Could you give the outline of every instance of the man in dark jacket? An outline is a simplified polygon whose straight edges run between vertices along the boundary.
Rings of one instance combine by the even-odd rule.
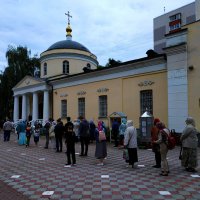
[[[81,148],[81,152],[80,156],[87,156],[88,150],[88,146],[90,137],[89,126],[89,122],[85,119],[82,117],[79,118],[81,121],[79,129],[80,136]]]
[[[54,129],[56,141],[56,150],[57,148],[56,152],[62,152],[62,139],[64,131],[64,128],[63,123],[60,118],[57,120],[57,124]]]
[[[117,147],[118,146],[118,142],[119,130],[119,123],[118,123],[116,118],[115,118],[112,124],[112,135],[113,133],[115,143],[114,147]]]

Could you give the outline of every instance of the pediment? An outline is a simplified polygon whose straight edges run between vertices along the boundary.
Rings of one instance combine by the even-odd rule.
[[[38,78],[37,78],[30,76],[26,75],[28,76],[25,76],[18,84],[17,82],[17,86],[16,84],[13,89],[17,89],[22,88],[29,86],[32,86],[44,83],[46,82],[42,79]]]

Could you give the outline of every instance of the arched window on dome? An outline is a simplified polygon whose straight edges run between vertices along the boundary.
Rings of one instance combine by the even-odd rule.
[[[69,62],[65,60],[64,62],[63,60],[63,74],[68,74],[69,72]]]
[[[44,63],[43,74],[44,76],[47,75],[47,63]]]
[[[90,69],[91,69],[91,67],[90,63],[87,63],[87,68]]]

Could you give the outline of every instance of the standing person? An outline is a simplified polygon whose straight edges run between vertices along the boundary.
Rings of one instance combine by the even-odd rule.
[[[54,129],[56,141],[56,152],[62,152],[62,138],[64,133],[64,129],[63,122],[62,123],[61,118],[59,118],[58,120],[57,118],[57,123]]]
[[[67,149],[67,153],[66,151],[67,157],[67,162],[66,166],[71,166],[71,156],[72,158],[72,164],[73,166],[76,165],[75,149],[75,132],[73,130],[73,124],[71,123],[69,124],[67,125],[69,126],[65,126],[65,139],[66,139],[65,141]]]
[[[99,132],[102,131],[105,133],[105,128],[104,130],[103,122],[101,121],[98,122],[98,127],[96,128],[95,133],[96,143],[95,156],[99,161],[100,162],[96,165],[104,165],[104,162],[103,162],[106,157],[107,157],[107,153],[106,138],[102,140],[99,140]]]
[[[132,120],[128,120],[126,125],[127,127],[125,132],[124,145],[127,149],[128,147],[129,161],[128,160],[130,166],[131,165],[133,169],[134,167],[134,163],[137,162],[138,162],[137,145],[137,131],[135,127],[133,126],[133,122]]]
[[[126,129],[126,119],[124,118],[123,117],[121,125],[119,127],[119,144],[122,145],[124,144],[124,137]]]
[[[49,120],[46,120],[45,123],[43,130],[43,132],[45,135],[46,140],[45,147],[43,148],[48,149],[49,141],[49,131],[52,121],[52,120],[50,117]]]
[[[67,123],[65,125],[65,132],[69,131],[68,130],[68,127],[71,127],[73,131],[74,127],[74,125],[71,121],[71,117],[67,117]]]
[[[30,121],[28,124],[27,122],[26,133],[26,147],[29,147],[31,135],[32,135],[32,129]]]
[[[19,140],[18,141],[19,145],[25,145],[26,143],[26,122],[22,120],[21,120],[18,125],[17,128],[17,132],[19,132]]]
[[[3,124],[4,138],[4,142],[11,140],[10,139],[10,134],[13,128],[13,124],[9,119],[9,117],[6,122]]]
[[[193,118],[192,117],[188,117],[185,122],[186,123],[186,127],[185,127],[181,136],[180,140],[182,143],[183,152],[182,153],[182,158],[181,163],[184,168],[185,166],[186,171],[193,172],[197,172],[195,168],[198,166],[197,154],[198,140],[197,133],[198,135],[198,133],[195,127],[195,122]]]
[[[89,136],[90,138],[89,129],[89,124],[87,120],[82,117],[80,117],[81,122],[80,123],[79,131],[80,135],[81,148],[81,152],[80,156],[87,156],[88,152]]]
[[[115,143],[114,147],[118,147],[118,143],[119,129],[119,123],[118,123],[116,118],[115,118],[112,124],[112,135],[113,133]]]
[[[93,141],[95,138],[95,132],[96,128],[95,124],[93,120],[90,120],[89,122],[89,126],[90,138],[90,142],[93,143]]]
[[[169,170],[169,168],[167,158],[168,149],[167,144],[168,140],[168,136],[170,133],[169,131],[162,122],[158,122],[156,125],[159,130],[158,140],[154,141],[153,143],[159,144],[160,148],[161,160],[161,164],[162,172],[159,174],[162,176],[168,176]]]
[[[54,129],[56,125],[56,121],[53,121],[51,124],[49,131],[49,135],[51,143],[53,147],[53,149],[56,149],[56,142]]]
[[[153,142],[158,140],[159,130],[156,125],[156,124],[161,121],[157,118],[155,118],[154,121],[154,125],[151,130],[151,134],[152,148],[153,153],[154,151],[155,157],[156,165],[154,165],[151,167],[157,168],[161,168],[161,158],[160,149],[160,145],[156,143]]]
[[[80,134],[79,134],[80,120],[79,119],[75,119],[73,123],[74,125],[74,130],[76,137],[76,142],[80,141],[79,140]]]
[[[40,125],[39,123],[38,123],[35,124],[34,133],[34,140],[36,147],[38,144],[41,130]]]

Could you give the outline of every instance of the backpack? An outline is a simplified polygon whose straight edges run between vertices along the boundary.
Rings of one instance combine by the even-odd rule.
[[[170,133],[168,129],[164,128],[166,129],[163,129],[162,131],[166,136],[167,139],[166,142],[168,149],[171,150],[175,148],[176,144],[176,140],[174,136],[173,137],[172,133]]]

